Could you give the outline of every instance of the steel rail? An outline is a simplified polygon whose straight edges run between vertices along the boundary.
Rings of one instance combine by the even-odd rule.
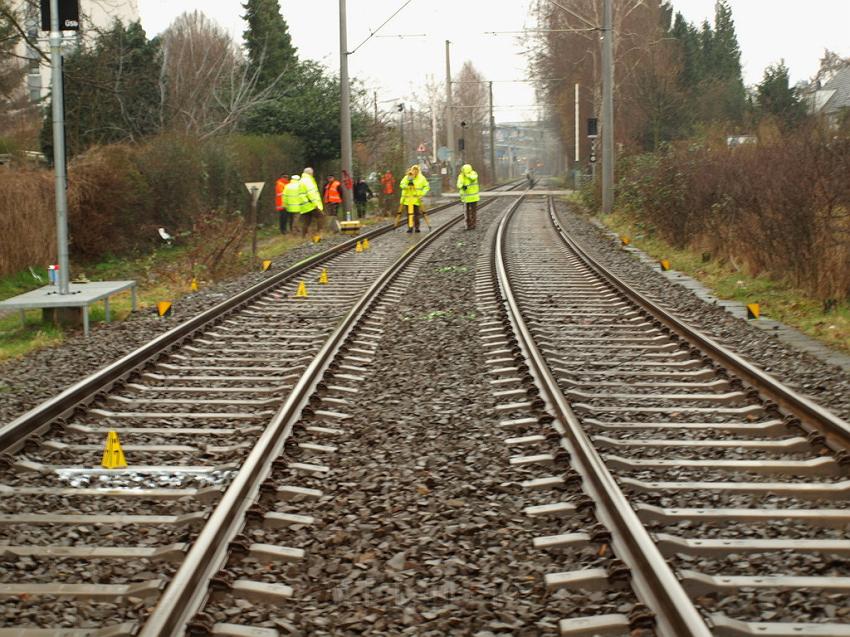
[[[500,222],[494,240],[493,261],[500,291],[511,323],[530,370],[555,417],[554,425],[562,437],[562,443],[570,453],[574,468],[583,478],[583,488],[597,505],[595,512],[599,520],[612,534],[612,545],[617,556],[630,568],[634,590],[640,600],[654,612],[659,633],[664,637],[711,637],[711,633],[702,616],[690,599],[595,448],[572,410],[525,323],[510,280],[506,262],[507,228],[522,200],[521,198],[509,209]]]
[[[311,268],[355,247],[358,241],[364,238],[373,239],[396,229],[395,224],[386,224],[307,258],[200,313],[88,376],[0,427],[0,453],[9,453],[19,447],[27,437],[46,427],[54,420],[72,413],[79,405],[87,403],[155,358],[228,313],[249,303],[263,293]],[[433,208],[430,213],[443,211],[457,205],[456,201]]]
[[[694,347],[756,389],[766,398],[800,421],[793,423],[810,433],[815,432],[824,436],[824,443],[837,454],[839,461],[850,462],[850,424],[832,412],[793,390],[764,371],[723,346],[702,332],[679,319],[634,289],[595,259],[570,237],[558,220],[553,201],[549,198],[550,219],[562,240],[585,264],[614,287],[636,305],[648,313]]]
[[[465,217],[461,212],[411,247],[371,285],[346,315],[313,359],[265,430],[233,479],[181,565],[169,583],[158,603],[141,628],[138,637],[170,637],[183,634],[187,623],[202,606],[208,595],[207,582],[226,562],[230,542],[238,533],[244,523],[245,512],[257,498],[261,484],[270,474],[274,460],[279,456],[294,426],[328,368],[346,341],[381,294],[420,253]]]

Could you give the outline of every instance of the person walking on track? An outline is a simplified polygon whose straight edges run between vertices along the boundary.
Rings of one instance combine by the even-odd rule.
[[[288,183],[284,188],[282,194],[284,206],[290,215],[299,217],[302,231],[302,237],[306,237],[307,232],[309,225],[309,218],[310,212],[305,209],[309,202],[306,188],[299,175],[293,175]]]
[[[457,187],[461,200],[465,204],[466,230],[471,230],[475,229],[477,220],[477,211],[478,201],[480,200],[478,174],[473,169],[470,164],[463,165],[457,180]]]
[[[358,219],[366,217],[367,205],[368,200],[374,196],[367,182],[361,177],[356,182],[353,189],[353,197],[357,212]]]
[[[394,176],[390,170],[386,170],[384,174],[381,177],[381,208],[384,214],[391,215],[392,207],[392,202],[394,191]]]
[[[286,207],[283,193],[286,186],[291,180],[284,172],[276,181],[275,186],[275,205],[279,218],[279,229],[281,234],[285,234],[292,229],[292,214],[288,212]]]
[[[324,189],[323,196],[323,201],[326,207],[326,214],[330,217],[335,218],[337,217],[339,205],[342,201],[340,189],[342,183],[331,174],[327,179]]]
[[[399,214],[396,219],[396,226],[401,215],[406,208],[408,215],[408,233],[420,232],[420,215],[424,212],[422,199],[428,192],[430,188],[428,181],[422,174],[418,165],[413,165],[401,181],[399,186],[401,191]]]
[[[323,204],[311,167],[306,167],[300,179],[301,185],[305,192],[307,200],[302,206],[301,214],[302,230],[302,237],[306,237],[312,223],[315,222],[316,229],[316,233],[313,237],[313,241],[317,242],[321,240],[321,232]]]

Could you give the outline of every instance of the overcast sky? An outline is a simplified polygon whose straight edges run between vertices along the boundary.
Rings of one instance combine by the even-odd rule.
[[[457,72],[464,60],[471,60],[487,79],[495,80],[494,91],[497,121],[510,121],[534,117],[534,93],[529,84],[512,84],[503,81],[526,78],[527,73],[522,42],[512,34],[488,35],[489,31],[515,31],[536,26],[528,13],[529,0],[413,0],[379,35],[424,35],[428,37],[373,38],[349,58],[351,74],[378,91],[378,101],[387,101],[381,108],[390,108],[393,101],[404,100],[431,75],[441,79],[445,76],[444,41],[452,41],[452,70]],[[808,78],[816,72],[824,47],[850,57],[850,0],[730,0],[743,55],[745,82],[759,82],[765,67],[784,58],[790,69],[793,82]],[[312,0],[308,3],[281,0],[282,10],[300,57],[318,60],[337,70],[339,65],[338,0]],[[142,22],[150,37],[161,31],[181,12],[199,9],[240,39],[245,26],[240,0],[138,0]],[[354,48],[398,8],[406,0],[348,0],[349,51]],[[674,7],[689,20],[698,23],[713,16],[714,0],[673,0]]]

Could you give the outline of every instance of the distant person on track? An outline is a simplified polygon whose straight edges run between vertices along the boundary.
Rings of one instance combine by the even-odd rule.
[[[367,207],[368,200],[374,196],[367,182],[361,177],[356,182],[353,189],[353,197],[357,212],[358,219],[366,217]]]
[[[294,217],[299,216],[301,221],[302,237],[306,237],[308,225],[304,218],[308,213],[305,208],[309,201],[306,188],[299,175],[293,175],[290,180],[284,188],[282,194],[284,204],[288,213]]]
[[[394,177],[391,171],[387,170],[381,177],[381,208],[384,214],[389,215],[392,211],[392,203],[394,191]]]
[[[325,205],[326,214],[331,217],[336,218],[338,214],[338,210],[339,206],[342,201],[340,188],[342,183],[332,175],[328,175],[324,188],[323,197],[323,201]]]
[[[301,217],[302,227],[302,237],[306,237],[310,227],[315,222],[316,233],[312,238],[315,243],[321,240],[321,234],[323,203],[314,176],[314,170],[310,167],[306,167],[301,176],[300,181],[306,193],[307,201],[302,207]]]
[[[290,181],[290,177],[282,173],[275,183],[275,207],[278,213],[279,219],[279,230],[282,235],[292,230],[292,215],[288,212],[286,207],[283,193],[286,186]]]
[[[401,192],[399,211],[399,216],[406,210],[408,217],[408,228],[407,233],[420,232],[420,217],[423,210],[423,198],[428,192],[430,188],[428,181],[422,174],[418,165],[413,165],[399,184]],[[398,217],[395,225],[398,225]]]
[[[530,169],[526,171],[526,176],[528,187],[529,189],[533,188],[534,184],[534,178],[532,170],[531,171]]]
[[[478,174],[473,169],[470,164],[465,164],[461,169],[457,181],[457,187],[461,200],[465,205],[465,210],[466,226],[467,230],[475,230],[477,219],[477,206],[480,199]]]

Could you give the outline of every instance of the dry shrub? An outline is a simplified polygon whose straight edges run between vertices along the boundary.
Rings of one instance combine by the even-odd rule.
[[[850,298],[850,180],[850,139],[818,124],[781,136],[774,127],[760,132],[759,142],[731,148],[724,144],[706,143],[673,146],[656,155],[633,158],[623,165],[620,201],[676,247],[707,248],[720,255],[746,265],[753,274],[765,273],[790,282],[818,298]]]
[[[45,265],[55,260],[56,251],[54,189],[53,173],[42,170],[27,168],[0,167],[0,274],[16,272],[32,265]]]
[[[187,231],[202,244],[204,233],[223,238],[224,247],[215,238],[209,245],[212,254],[223,248],[218,260],[210,262],[209,268],[226,269],[232,257],[232,239],[244,240],[230,228],[234,217],[209,212],[221,210],[247,211],[251,198],[244,186],[245,181],[267,181],[260,202],[260,218],[274,219],[274,182],[281,172],[299,172],[303,163],[299,142],[291,136],[228,136],[201,141],[184,135],[171,134],[154,137],[139,145],[117,144],[91,148],[69,163],[68,191],[70,254],[75,261],[89,261],[105,256],[144,252],[162,244],[156,228],[165,227],[174,237]],[[55,256],[55,212],[52,170],[10,167],[0,170],[0,275],[13,273],[32,265],[49,263]],[[198,262],[203,266],[206,258],[199,255]]]

